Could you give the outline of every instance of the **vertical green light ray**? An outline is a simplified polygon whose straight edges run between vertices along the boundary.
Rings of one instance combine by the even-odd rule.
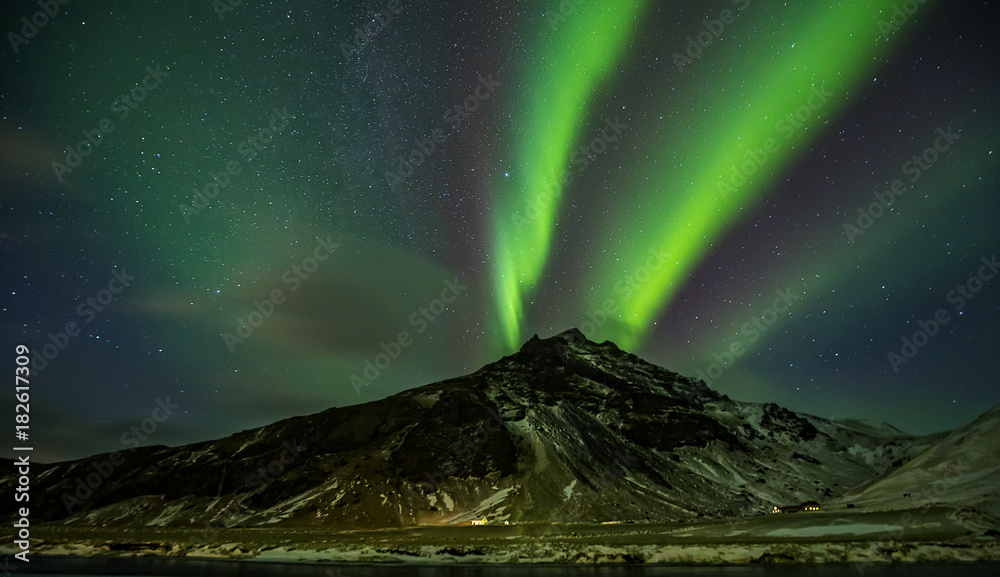
[[[598,303],[609,299],[621,303],[621,323],[609,325],[607,330],[621,333],[607,336],[629,349],[639,343],[711,246],[762,192],[769,173],[779,172],[816,133],[816,117],[829,118],[843,105],[850,90],[861,81],[884,42],[878,35],[877,19],[881,9],[892,11],[890,0],[832,6],[811,6],[778,31],[761,39],[763,23],[752,30],[759,50],[775,54],[770,59],[756,58],[740,72],[729,73],[726,78],[708,78],[710,95],[702,106],[710,117],[684,135],[664,144],[675,148],[684,140],[693,150],[687,155],[695,160],[682,166],[668,164],[649,177],[655,188],[647,192],[646,207],[622,219],[633,224],[627,228],[654,231],[649,243],[636,243],[635,238],[610,238],[599,246],[632,246],[636,248],[619,252],[615,261],[603,265],[596,284],[603,284]],[[729,181],[730,168],[750,159],[750,152],[760,150],[772,139],[780,145],[744,183],[721,190],[720,183]],[[793,123],[781,124],[783,117],[816,100],[814,89],[832,94],[796,129]],[[637,279],[625,295],[607,293],[618,279],[628,279],[644,266],[650,273],[648,279]],[[662,250],[667,259],[652,271],[648,265],[650,248]],[[732,106],[733,93],[742,93],[745,105],[735,110]],[[660,183],[671,183],[686,190],[677,190]],[[644,191],[637,191],[632,197],[641,197]]]
[[[508,348],[514,349],[519,345],[523,310],[522,297],[535,287],[547,262],[555,222],[562,193],[558,178],[568,164],[572,148],[586,123],[584,117],[597,85],[611,74],[612,66],[627,43],[638,23],[638,16],[648,0],[620,0],[609,4],[589,3],[580,5],[562,20],[552,20],[553,13],[548,14],[545,25],[556,24],[556,30],[545,29],[531,52],[539,55],[535,69],[523,71],[525,91],[516,109],[520,111],[512,127],[516,134],[518,159],[513,177],[498,193],[493,233],[494,259],[494,288],[502,331]],[[533,201],[536,208],[528,209]]]

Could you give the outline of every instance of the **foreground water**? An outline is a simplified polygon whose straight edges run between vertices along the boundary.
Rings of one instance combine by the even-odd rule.
[[[510,577],[518,576],[535,577],[652,577],[667,576],[720,577],[765,576],[770,577],[806,575],[816,577],[864,576],[927,577],[955,576],[992,577],[1000,574],[1000,563],[957,564],[951,563],[876,565],[859,566],[855,564],[702,566],[661,565],[657,566],[614,565],[594,566],[539,566],[517,565],[494,566],[366,565],[349,564],[333,565],[312,565],[183,559],[105,559],[35,558],[28,564],[19,564],[13,574],[42,574],[64,577],[103,575],[146,577],[204,576],[223,577]]]

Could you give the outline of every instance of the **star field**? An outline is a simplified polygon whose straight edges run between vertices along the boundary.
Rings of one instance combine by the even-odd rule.
[[[21,28],[39,10],[36,2],[13,2],[0,9],[5,37],[0,114],[0,250],[4,265],[1,329],[9,351],[22,342],[34,350],[35,451],[41,461],[67,459],[120,448],[120,436],[168,397],[181,407],[147,443],[176,444],[214,438],[295,415],[369,401],[476,369],[518,349],[525,340],[575,327],[741,400],[771,402],[820,416],[885,420],[909,432],[925,433],[964,425],[999,401],[992,362],[1000,352],[1000,281],[991,267],[999,248],[997,184],[1000,117],[996,3],[690,1],[410,3],[406,2],[69,2],[28,36]]]

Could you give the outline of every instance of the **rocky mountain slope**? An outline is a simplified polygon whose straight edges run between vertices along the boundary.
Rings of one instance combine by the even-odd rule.
[[[608,342],[595,345],[574,329],[547,339],[532,338],[519,351],[471,374],[406,391],[381,400],[289,419],[213,441],[178,447],[147,447],[48,466],[33,482],[33,495],[46,496],[32,507],[33,522],[60,520],[68,525],[204,527],[206,537],[230,527],[365,528],[462,523],[481,518],[514,523],[559,521],[638,522],[763,514],[776,504],[831,500],[910,461],[944,436],[913,437],[886,425],[830,420],[791,412],[776,405],[736,402],[695,381],[646,362]],[[11,501],[0,504],[0,515],[13,512]],[[0,480],[5,492],[13,478]]]
[[[858,508],[881,510],[924,507],[930,504],[945,504],[963,506],[973,505],[980,511],[1000,520],[1000,405],[983,414],[974,422],[949,433],[942,440],[908,462],[886,474],[852,489],[832,501],[830,505],[851,504]]]

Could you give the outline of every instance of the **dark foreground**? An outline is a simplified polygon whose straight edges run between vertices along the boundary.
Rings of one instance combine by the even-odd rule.
[[[217,560],[162,558],[99,558],[89,559],[48,557],[31,563],[19,572],[67,577],[102,575],[158,577],[201,576],[224,577],[462,577],[662,577],[743,577],[749,575],[769,577],[808,575],[812,577],[839,577],[851,575],[909,577],[930,577],[951,576],[992,577],[1000,573],[1000,563],[927,563],[898,565],[886,564],[863,566],[852,564],[799,565],[700,565],[696,566],[660,565],[529,565],[423,565],[401,564],[394,565],[253,563]]]
[[[50,556],[102,558],[147,557],[308,563],[505,564],[553,563],[558,564],[714,564],[849,563],[860,569],[878,564],[906,562],[953,563],[1000,561],[1000,540],[993,524],[968,510],[943,507],[918,512],[847,512],[760,516],[727,521],[713,520],[694,523],[639,524],[595,524],[480,526],[441,526],[362,531],[323,531],[286,528],[218,528],[214,530],[151,527],[137,528],[84,528],[49,525],[32,530],[31,556],[38,561]],[[14,553],[9,544],[3,544],[2,553]]]

